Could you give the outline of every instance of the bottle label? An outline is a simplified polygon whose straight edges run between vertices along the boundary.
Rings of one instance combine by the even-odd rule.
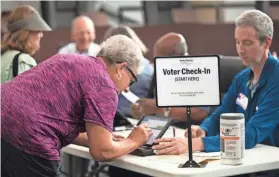
[[[243,159],[245,146],[245,139],[244,135],[245,131],[244,128],[245,124],[244,123],[244,119],[238,120],[222,120],[221,118],[220,123],[220,144],[221,158],[224,159],[238,160]]]

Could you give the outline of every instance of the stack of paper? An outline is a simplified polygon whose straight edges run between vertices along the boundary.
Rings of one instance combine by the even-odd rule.
[[[221,152],[213,152],[209,153],[203,152],[194,152],[193,155],[193,157],[202,157],[207,159],[208,160],[216,159],[220,159],[221,154],[219,153]]]

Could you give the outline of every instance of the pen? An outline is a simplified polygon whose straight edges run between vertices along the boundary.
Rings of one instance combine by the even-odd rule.
[[[175,128],[173,126],[173,137],[177,136],[175,134]]]

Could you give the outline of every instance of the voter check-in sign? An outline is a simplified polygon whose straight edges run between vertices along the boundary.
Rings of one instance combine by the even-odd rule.
[[[188,56],[156,57],[155,60],[156,88],[156,101],[158,107],[170,107],[203,106],[215,106],[220,105],[220,95],[219,72],[219,55],[207,55],[205,56]]]

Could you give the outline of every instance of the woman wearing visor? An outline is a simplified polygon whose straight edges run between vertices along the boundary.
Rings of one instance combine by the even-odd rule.
[[[51,31],[51,28],[47,24],[41,17],[37,11],[33,7],[26,5],[20,6],[13,10],[8,18],[7,26],[8,32],[4,35],[4,39],[2,40],[1,55],[1,84],[7,81],[12,79],[18,75],[31,68],[37,65],[36,60],[32,56],[35,52],[39,50],[40,46],[40,40],[43,36],[43,31]]]

